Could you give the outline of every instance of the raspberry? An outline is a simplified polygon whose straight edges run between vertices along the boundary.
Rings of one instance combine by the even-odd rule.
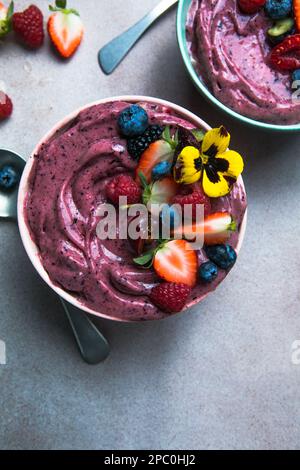
[[[19,13],[15,13],[13,16],[13,30],[17,33],[24,44],[31,48],[36,49],[43,45],[44,38],[43,19],[43,15],[40,9],[34,5],[32,5],[23,12]]]
[[[0,91],[0,120],[3,120],[9,117],[12,113],[13,109],[13,105],[11,100],[7,95]]]
[[[121,175],[116,177],[109,182],[106,187],[106,194],[108,198],[112,203],[117,204],[119,203],[119,197],[123,196],[127,196],[127,204],[135,204],[141,202],[141,189],[140,187],[131,176],[127,175]]]
[[[149,296],[151,301],[158,307],[162,310],[171,313],[175,313],[181,311],[184,307],[186,303],[187,299],[191,292],[191,287],[185,284],[181,283],[175,283],[165,282],[153,288]]]
[[[238,0],[238,4],[241,10],[245,13],[252,14],[257,12],[265,5],[266,1],[267,0]]]
[[[192,212],[193,218],[196,218],[197,207],[196,206],[201,204],[204,205],[204,216],[210,215],[211,209],[211,205],[209,197],[205,194],[201,186],[197,185],[188,186],[182,187],[181,193],[177,194],[172,200],[172,204],[179,204],[183,211],[186,204],[192,204],[193,208]]]
[[[128,139],[127,146],[128,152],[132,158],[137,160],[142,154],[150,145],[152,143],[160,139],[163,132],[163,127],[157,125],[153,125],[148,127],[144,134],[135,138]]]

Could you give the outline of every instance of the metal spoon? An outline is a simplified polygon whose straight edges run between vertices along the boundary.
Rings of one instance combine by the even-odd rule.
[[[107,341],[88,317],[83,311],[67,303],[61,298],[62,305],[70,323],[78,346],[83,359],[89,364],[96,364],[106,359],[110,351],[109,345]],[[14,189],[9,191],[0,191],[0,218],[10,219],[16,222],[17,218],[17,204],[18,184]],[[0,149],[0,168],[6,165],[11,165],[20,176],[22,173],[26,163],[23,158],[14,152],[6,149]]]
[[[157,6],[138,22],[126,31],[111,41],[99,51],[98,56],[99,63],[104,73],[111,74],[124,58],[137,41],[156,20],[178,2],[178,0],[162,0]]]

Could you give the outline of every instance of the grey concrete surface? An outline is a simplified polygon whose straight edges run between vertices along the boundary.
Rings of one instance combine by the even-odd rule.
[[[247,128],[217,112],[198,95],[185,72],[176,43],[175,10],[162,19],[142,40],[112,76],[105,77],[97,66],[96,54],[99,47],[142,16],[148,9],[156,4],[156,0],[73,0],[70,4],[80,10],[86,26],[85,40],[75,57],[67,63],[58,60],[48,45],[36,53],[28,52],[11,40],[0,46],[0,80],[4,81],[15,105],[14,118],[0,126],[0,145],[11,148],[27,156],[44,133],[58,120],[79,106],[103,97],[122,94],[145,94],[169,99],[197,113],[212,125],[226,124],[232,134],[232,148],[241,150],[246,160],[245,178],[249,200],[249,221],[246,239],[236,267],[217,292],[187,314],[152,324],[123,325],[107,321],[96,321],[111,342],[112,353],[103,365],[91,367],[82,362],[58,300],[34,271],[21,245],[17,228],[12,223],[0,222],[0,340],[6,341],[7,365],[0,365],[0,449],[285,449],[300,448],[299,405],[300,366],[292,363],[292,343],[300,337],[300,249],[299,238],[300,164],[299,153],[300,135],[274,135]],[[35,1],[46,13],[48,1]],[[22,7],[30,2],[17,0],[17,6]]]

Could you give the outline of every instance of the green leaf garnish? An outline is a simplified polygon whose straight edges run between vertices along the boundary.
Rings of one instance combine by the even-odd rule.
[[[171,147],[171,148],[175,150],[178,145],[179,142],[178,137],[178,129],[176,132],[174,136],[172,138],[170,130],[170,126],[166,126],[162,135],[162,139],[166,141]]]
[[[199,129],[194,129],[191,131],[194,136],[198,142],[202,142],[205,134],[205,132]]]
[[[56,7],[58,8],[65,9],[66,7],[67,1],[65,0],[56,0]]]
[[[155,254],[156,254],[157,248],[154,249],[138,257],[133,259],[134,263],[145,268],[151,268],[151,266],[152,266]]]

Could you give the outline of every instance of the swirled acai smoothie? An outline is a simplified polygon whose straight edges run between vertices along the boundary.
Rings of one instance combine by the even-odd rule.
[[[76,297],[83,305],[110,317],[128,321],[160,319],[180,310],[196,299],[200,299],[221,282],[235,262],[240,229],[246,209],[246,199],[243,186],[239,177],[243,164],[239,154],[228,149],[230,136],[223,126],[205,133],[167,107],[149,103],[135,104],[115,101],[90,107],[54,134],[37,152],[31,173],[25,211],[31,234],[39,250],[41,261],[53,283]],[[99,210],[103,204],[110,203],[119,211],[119,196],[127,196],[129,207],[142,202],[151,211],[151,202],[165,202],[167,211],[159,215],[159,223],[163,225],[165,213],[173,220],[176,214],[173,203],[180,207],[189,202],[195,210],[201,204],[205,214],[204,224],[205,244],[201,250],[190,250],[185,235],[179,240],[171,234],[169,240],[153,239],[150,231],[145,239],[100,239],[97,228],[102,219]]]
[[[295,93],[296,81],[300,79],[300,38],[292,9],[292,0],[255,0],[251,2],[247,0],[192,0],[187,19],[187,40],[194,67],[206,85],[218,100],[242,115],[265,122],[286,125],[300,122],[300,100]]]

